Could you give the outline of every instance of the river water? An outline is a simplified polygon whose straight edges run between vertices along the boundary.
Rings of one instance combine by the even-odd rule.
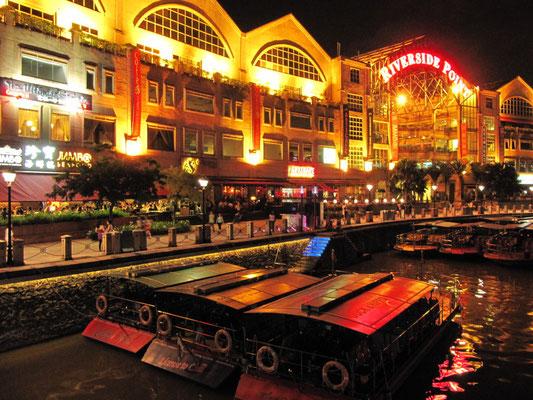
[[[528,400],[532,398],[533,368],[533,270],[506,268],[477,259],[473,260],[408,257],[392,252],[384,252],[350,268],[353,272],[394,272],[399,276],[437,280],[444,276],[453,276],[461,281],[461,297],[464,307],[461,318],[464,330],[455,341],[434,351],[392,399],[462,400],[483,399]],[[141,362],[140,357],[85,338],[80,335],[73,335],[44,343],[0,354],[0,400],[156,400],[231,399],[235,388],[234,381],[216,391],[195,384]]]

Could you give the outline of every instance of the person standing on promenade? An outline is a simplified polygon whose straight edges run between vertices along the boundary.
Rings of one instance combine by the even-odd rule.
[[[221,213],[219,213],[216,220],[217,225],[218,223],[219,231],[221,231],[221,229],[223,222],[224,222],[223,217]]]
[[[99,251],[102,251],[102,245],[103,235],[106,229],[104,224],[100,221],[99,221],[96,229],[97,237],[99,244]]]
[[[272,210],[269,215],[269,232],[271,235],[274,231],[275,227],[275,223],[276,217],[274,211]]]

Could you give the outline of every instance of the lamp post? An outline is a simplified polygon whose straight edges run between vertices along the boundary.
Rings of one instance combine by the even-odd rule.
[[[373,189],[373,185],[371,184],[367,184],[366,187],[367,188],[369,193],[369,198],[371,202],[372,199],[371,190]]]
[[[433,210],[433,216],[436,217],[438,216],[436,208],[436,198],[435,194],[436,194],[437,185],[432,185],[433,193]]]
[[[482,185],[479,185],[478,188],[479,189],[481,198],[480,199],[480,213],[484,212],[483,211],[483,207],[484,199],[483,190],[486,188]]]
[[[202,239],[202,243],[206,243],[205,226],[206,218],[205,197],[205,188],[206,188],[208,184],[208,180],[204,178],[200,178],[198,182],[202,188]]]
[[[316,229],[317,227],[316,206],[316,198],[318,193],[317,188],[315,185],[313,188],[313,228]]]
[[[304,186],[302,186],[300,187],[301,203],[301,217],[300,215],[301,221],[301,226],[303,232],[304,222],[304,196],[305,190]]]
[[[11,187],[16,178],[16,173],[12,172],[6,172],[8,171],[2,173],[4,179],[7,184],[8,192],[8,224],[7,231],[8,235],[7,258],[7,265],[12,266],[13,264],[13,254],[12,231],[11,208]]]

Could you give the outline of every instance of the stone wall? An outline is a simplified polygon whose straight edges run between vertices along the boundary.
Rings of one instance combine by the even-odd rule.
[[[91,272],[18,283],[0,285],[0,352],[19,347],[37,343],[57,337],[81,331],[96,314],[95,307],[95,297],[105,292],[120,296],[126,288],[119,279],[109,277],[110,273],[125,271],[153,265],[164,265],[173,264],[174,259],[160,262],[126,267],[103,271]],[[245,249],[228,251],[210,254],[211,258],[251,268],[270,266],[275,261],[292,265],[298,261],[309,239],[305,239],[274,245],[266,245]],[[191,261],[199,257],[180,258],[180,261]]]

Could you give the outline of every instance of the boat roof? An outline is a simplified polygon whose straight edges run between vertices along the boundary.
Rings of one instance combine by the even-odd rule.
[[[413,226],[418,227],[437,227],[448,228],[452,228],[456,227],[460,225],[460,223],[456,222],[442,220],[439,220],[435,221],[427,221],[419,223],[414,224]]]
[[[519,222],[502,224],[494,223],[484,223],[480,225],[480,227],[497,230],[517,230],[526,228],[531,225],[531,221],[526,221],[522,222]]]
[[[110,276],[126,279],[140,283],[156,289],[193,282],[232,273],[239,271],[246,271],[246,268],[227,263],[212,261],[200,261],[189,263],[182,262],[170,265],[160,266],[162,265],[148,267],[143,269],[131,270],[124,273],[114,273]]]
[[[187,295],[201,298],[241,311],[257,306],[316,284],[324,279],[298,273],[290,272],[285,268],[276,268],[274,269],[251,269],[213,277],[199,281],[158,289],[157,292],[173,293]]]
[[[426,282],[405,278],[395,277],[391,274],[381,273],[373,274],[350,274],[338,276],[318,284],[312,287],[246,312],[246,315],[282,314],[312,319],[329,324],[334,324],[367,335],[371,335],[400,314],[412,304],[432,291],[435,286]]]

